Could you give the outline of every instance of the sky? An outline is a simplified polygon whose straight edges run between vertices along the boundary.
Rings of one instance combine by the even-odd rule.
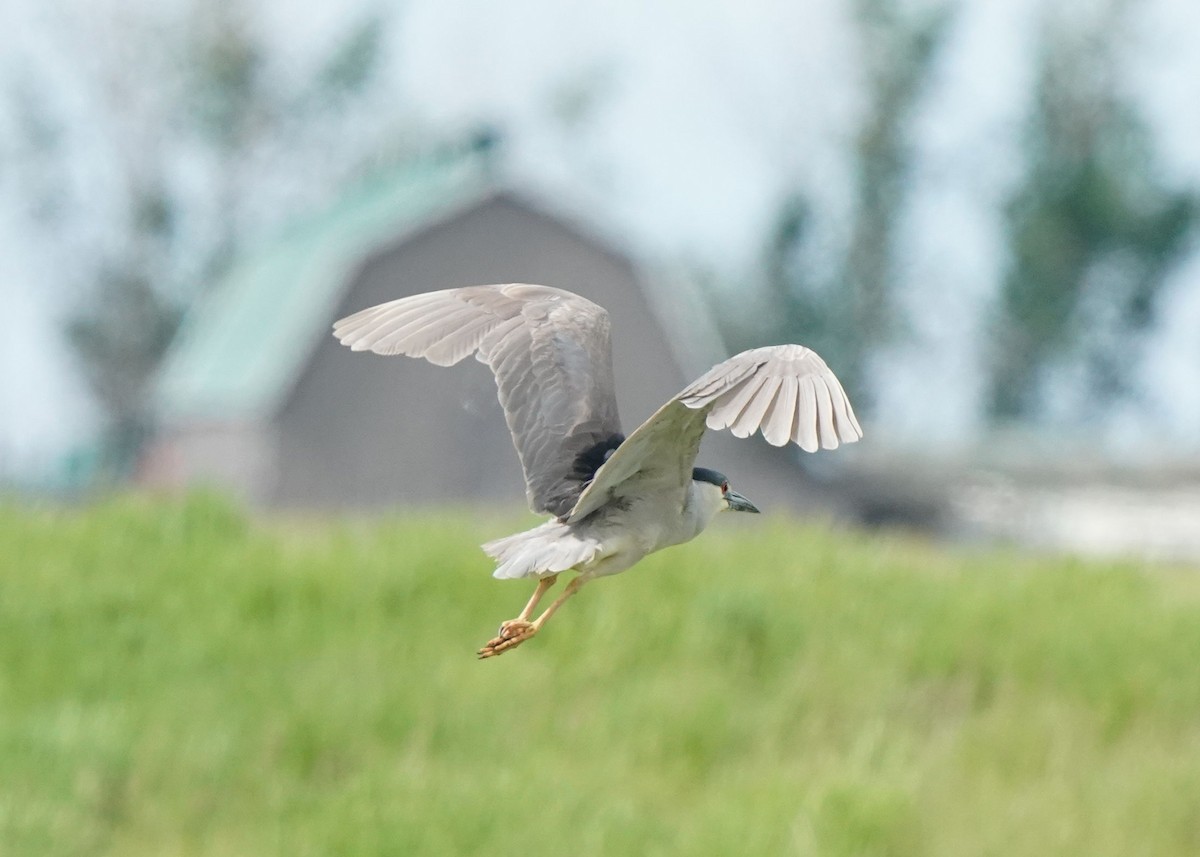
[[[846,210],[847,145],[862,109],[847,4],[838,0],[766,0],[566,4],[552,0],[412,0],[394,5],[367,0],[317,4],[298,17],[293,2],[248,0],[242,4],[272,37],[271,60],[280,76],[306,73],[365,15],[381,8],[398,23],[385,75],[396,100],[430,129],[466,128],[484,118],[505,128],[513,171],[591,211],[648,257],[697,263],[717,269],[733,282],[754,264],[775,205],[789,188],[801,187],[833,215]],[[1004,259],[997,211],[1018,174],[1017,141],[1030,76],[1031,20],[1045,6],[1035,0],[964,0],[916,122],[913,143],[922,157],[904,227],[905,258],[898,273],[912,327],[910,339],[888,354],[881,373],[876,433],[904,443],[967,444],[979,427],[982,386],[978,348]],[[88,438],[97,417],[58,330],[76,295],[65,283],[71,249],[37,236],[1,160],[11,117],[0,116],[0,295],[10,333],[0,341],[0,473],[38,466]],[[0,16],[0,88],[23,74],[49,102],[77,117],[82,139],[67,170],[96,203],[85,215],[99,237],[106,227],[104,146],[112,154],[111,123],[96,99],[86,48],[97,19],[185,27],[184,0],[7,0]],[[1125,80],[1157,134],[1166,171],[1180,182],[1200,187],[1200,5],[1191,0],[1142,0],[1138,31],[1130,33]],[[1115,420],[1117,442],[1137,449],[1147,419],[1175,446],[1200,434],[1200,259],[1177,270],[1167,295],[1166,323],[1148,353],[1142,401]],[[1085,10],[1088,0],[1058,5]]]

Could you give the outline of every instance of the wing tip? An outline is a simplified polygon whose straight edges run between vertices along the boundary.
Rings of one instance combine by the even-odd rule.
[[[678,399],[689,408],[713,407],[705,422],[711,430],[729,430],[735,437],[745,438],[759,433],[771,446],[782,447],[791,442],[806,452],[814,453],[823,449],[832,450],[861,439],[863,431],[839,381],[817,352],[798,343],[751,348],[715,367],[687,388]],[[787,387],[771,389],[772,396],[760,398],[760,387],[765,387],[768,379],[760,379],[760,371],[764,365],[777,367],[782,360],[787,367],[783,373],[797,388],[794,394]],[[774,412],[777,402],[768,401],[775,396],[785,400],[794,412],[790,427],[786,418]],[[749,368],[732,378],[722,379],[720,370],[740,364]],[[778,377],[775,369],[769,372],[773,380]]]

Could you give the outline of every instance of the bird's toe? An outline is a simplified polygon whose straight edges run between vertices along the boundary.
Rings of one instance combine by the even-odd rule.
[[[537,628],[534,623],[522,620],[512,620],[504,622],[500,627],[497,636],[492,639],[482,648],[478,650],[477,654],[480,659],[499,655],[515,647],[536,634]]]
[[[534,623],[519,619],[514,619],[502,623],[498,631],[498,638],[505,640],[510,640],[519,637],[525,637],[532,636],[536,629]]]

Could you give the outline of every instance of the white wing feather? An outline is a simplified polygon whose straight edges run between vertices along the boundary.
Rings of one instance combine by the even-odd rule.
[[[761,430],[770,444],[781,446],[791,439],[807,451],[823,448],[832,449],[861,438],[862,432],[841,384],[821,358],[810,349],[796,344],[758,348],[743,352],[716,366],[684,390],[677,398],[692,409],[708,408],[707,425],[715,430],[732,426],[736,436],[747,436]],[[785,434],[782,427],[789,421],[770,406],[778,390],[790,406],[795,428]],[[795,397],[789,391],[794,382],[796,386]]]

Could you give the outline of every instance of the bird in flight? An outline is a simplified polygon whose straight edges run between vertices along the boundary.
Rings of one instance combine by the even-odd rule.
[[[652,552],[694,539],[720,511],[759,512],[720,472],[694,465],[705,429],[729,429],[739,438],[759,431],[772,446],[794,443],[809,452],[859,440],[863,434],[841,384],[816,352],[796,344],[749,349],[713,367],[662,406],[627,438],[620,430],[612,368],[609,314],[600,306],[571,292],[542,285],[508,284],[464,287],[415,295],[365,309],[334,323],[334,337],[353,350],[423,358],[439,366],[454,365],[472,354],[494,372],[500,402],[522,465],[530,508],[553,517],[538,527],[484,544],[482,549],[497,562],[494,578],[534,578],[537,585],[525,608],[476,653],[482,659],[504,654],[537,634],[556,611],[588,581],[624,571]],[[561,594],[534,619],[535,609],[562,572],[578,572]]]

